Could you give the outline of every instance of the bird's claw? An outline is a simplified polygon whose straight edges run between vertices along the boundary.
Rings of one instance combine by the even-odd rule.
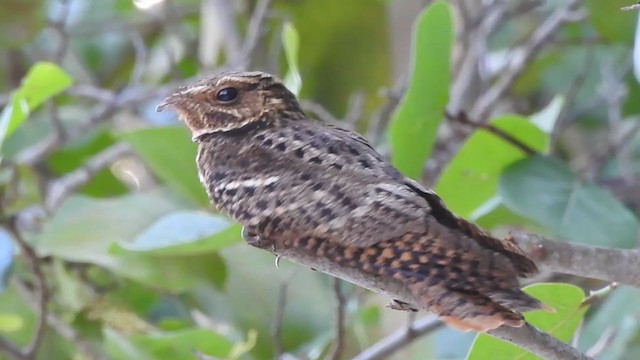
[[[246,227],[243,227],[241,233],[241,237],[250,245],[256,247],[261,247],[260,240],[260,236]]]

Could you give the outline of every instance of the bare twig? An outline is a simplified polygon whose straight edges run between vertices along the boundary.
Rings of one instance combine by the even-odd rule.
[[[621,8],[622,11],[629,11],[636,10],[640,10],[640,2],[638,3],[622,7]]]
[[[279,359],[283,353],[281,334],[282,323],[284,318],[284,314],[286,306],[287,293],[289,282],[290,281],[286,280],[281,282],[279,289],[278,296],[276,311],[273,322],[271,326],[270,333],[272,340],[273,345],[274,359]]]
[[[47,315],[47,324],[59,335],[63,337],[75,345],[78,351],[92,360],[102,360],[107,358],[96,351],[91,343],[77,332],[75,329],[66,322],[57,317],[56,315],[49,312]],[[33,299],[33,294],[23,282],[18,280],[14,282],[18,292],[22,294],[29,306],[35,310],[38,310],[38,302]]]
[[[527,155],[535,155],[539,153],[536,150],[514,137],[500,129],[490,124],[476,122],[471,120],[467,118],[466,114],[460,113],[455,116],[449,113],[450,112],[445,112],[445,116],[448,120],[457,122],[466,125],[484,130],[491,133],[517,148]]]
[[[373,141],[373,143],[379,143],[382,138],[385,129],[391,119],[393,113],[399,104],[408,86],[408,74],[399,78],[391,89],[387,93],[385,102],[372,117],[369,123],[367,134],[369,139]]]
[[[508,90],[518,77],[524,70],[532,58],[537,55],[544,46],[557,34],[560,27],[569,22],[579,21],[584,18],[584,13],[576,11],[582,1],[580,0],[570,0],[565,5],[554,12],[533,33],[530,38],[520,50],[519,56],[512,56],[506,67],[501,73],[501,75],[496,81],[477,101],[470,112],[471,117],[484,122],[495,105]]]
[[[231,62],[237,64],[237,67],[241,69],[246,69],[250,62],[252,55],[255,50],[260,39],[264,35],[263,26],[267,15],[271,0],[258,0],[256,4],[248,25],[241,52],[238,54],[239,58]]]
[[[129,148],[125,143],[120,143],[107,148],[90,159],[82,166],[56,180],[49,184],[44,206],[47,211],[51,212],[57,208],[68,195],[91,180],[97,172],[110,165],[114,162],[130,152]]]
[[[606,248],[553,240],[539,235],[518,232],[512,234],[511,238],[527,253],[536,261],[541,269],[558,273],[568,274],[582,277],[599,279],[605,281],[640,287],[640,261],[640,250],[635,249],[629,250]]]
[[[409,327],[404,327],[394,332],[381,340],[377,342],[354,357],[353,360],[369,360],[386,359],[393,353],[401,349],[415,340],[440,328],[442,324],[435,316],[429,315],[417,320]]]
[[[56,63],[61,63],[67,51],[68,47],[69,39],[69,35],[66,29],[66,25],[70,10],[69,0],[60,0],[59,2],[61,6],[60,14],[57,19],[53,20],[49,20],[49,27],[57,34],[59,38],[57,46],[52,57],[52,61]]]
[[[609,143],[607,147],[593,158],[585,167],[581,172],[588,177],[593,177],[602,167],[607,160],[622,149],[634,139],[635,139],[640,131],[640,122],[635,122],[631,128],[626,131],[618,141]]]
[[[300,104],[304,111],[313,113],[321,120],[326,123],[337,125],[341,124],[340,120],[333,115],[330,111],[325,108],[320,104],[312,101],[306,100],[301,100]]]
[[[132,45],[134,49],[135,58],[133,69],[131,72],[129,83],[130,86],[139,84],[144,74],[146,66],[147,58],[147,49],[145,45],[144,40],[140,33],[137,31],[133,31],[129,33],[129,37]]]
[[[77,126],[72,129],[69,129],[66,140],[73,140],[88,132],[102,122],[109,120],[118,112],[129,107],[135,107],[150,99],[161,95],[167,93],[176,87],[181,83],[173,83],[150,89],[135,90],[133,89],[126,89],[111,98],[107,101],[103,101],[95,107],[92,114],[86,122]],[[54,133],[40,141],[18,153],[15,159],[17,163],[30,166],[40,163],[47,158],[48,155],[65,144],[65,141],[59,135]],[[76,88],[74,91],[81,91],[106,98],[108,91],[101,91],[88,86]]]
[[[335,301],[335,336],[333,345],[330,353],[327,359],[336,360],[340,360],[344,351],[345,333],[345,315],[346,299],[341,289],[341,280],[337,278],[333,278],[333,289]]]
[[[47,309],[49,298],[49,291],[46,279],[35,250],[23,237],[16,225],[16,218],[10,218],[5,224],[6,230],[10,233],[20,249],[22,254],[34,276],[35,286],[38,294],[36,307],[37,317],[34,333],[30,342],[25,348],[19,349],[5,339],[0,337],[0,349],[17,359],[31,360],[36,358],[36,354],[42,341],[46,327],[48,313]]]

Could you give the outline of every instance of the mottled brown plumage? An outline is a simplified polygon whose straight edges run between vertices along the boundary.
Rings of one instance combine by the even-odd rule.
[[[518,278],[536,274],[537,266],[512,243],[499,240],[450,212],[436,194],[402,175],[357,134],[307,118],[292,93],[276,78],[263,72],[227,72],[182,87],[163,101],[157,109],[174,109],[190,129],[199,147],[197,161],[200,179],[213,203],[244,226],[243,236],[252,245],[283,254],[292,254],[299,262],[310,263],[304,259],[320,258],[329,265],[323,267],[340,266],[358,272],[354,279],[370,276],[379,281],[389,281],[403,288],[417,304],[395,303],[394,308],[409,309],[415,306],[434,312],[450,325],[463,330],[487,331],[501,325],[520,326],[524,323],[521,312],[543,308],[542,304],[520,291]]]

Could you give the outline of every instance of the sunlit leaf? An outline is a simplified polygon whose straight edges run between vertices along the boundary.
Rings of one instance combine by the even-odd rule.
[[[282,36],[282,40],[288,65],[288,70],[283,82],[290,91],[297,95],[299,92],[302,85],[302,81],[298,65],[299,39],[298,33],[292,23],[286,23],[283,30]]]
[[[448,99],[450,76],[450,57],[453,38],[451,11],[448,4],[442,1],[435,1],[426,8],[418,17],[414,26],[413,43],[412,68],[408,88],[398,108],[392,118],[389,130],[390,141],[392,152],[392,162],[402,173],[413,178],[419,178],[425,161],[429,156],[436,138],[436,132],[442,119]]]
[[[23,328],[24,324],[24,320],[21,316],[14,314],[10,314],[0,313],[0,333],[4,333],[13,332],[17,331]]]
[[[487,211],[478,212],[479,208],[486,205],[489,200],[496,197],[499,176],[506,167],[518,160],[525,158],[527,155],[511,144],[491,133],[479,129],[468,139],[444,170],[436,185],[435,190],[443,199],[451,210],[465,218],[474,219],[483,215]],[[548,149],[548,136],[525,118],[511,115],[494,119],[491,124],[501,130],[535,150],[543,152]],[[473,191],[461,191],[461,189],[473,189]],[[500,203],[499,199],[495,206]]]
[[[556,159],[540,156],[536,156],[519,161],[508,167],[500,179],[498,188],[506,206],[514,212],[537,222],[561,237],[571,241],[595,245],[627,248],[635,246],[638,228],[638,222],[634,214],[609,193],[593,184],[584,183],[575,177],[564,163]]]
[[[68,261],[95,264],[126,277],[154,287],[176,292],[186,291],[203,280],[221,288],[226,280],[226,269],[223,259],[213,252],[201,255],[174,255],[158,256],[125,251],[114,246],[118,242],[132,240],[161,217],[176,210],[179,203],[161,191],[140,194],[136,194],[107,199],[96,199],[79,196],[70,197],[45,226],[34,242],[42,256],[52,255]]]
[[[5,107],[0,115],[0,147],[4,141],[8,137],[17,129],[33,110],[40,106],[43,102],[67,88],[72,82],[72,78],[63,70],[54,64],[46,62],[40,62],[33,65],[29,71],[25,76],[20,87],[13,92],[9,101],[9,104]]]
[[[584,292],[576,286],[568,284],[536,284],[524,288],[525,292],[555,309],[555,313],[537,311],[526,313],[525,317],[528,322],[537,328],[555,337],[564,342],[568,342],[582,319],[588,307],[583,305]],[[471,360],[499,359],[538,360],[539,358],[516,346],[502,341],[485,334],[479,334],[476,339],[466,359]]]

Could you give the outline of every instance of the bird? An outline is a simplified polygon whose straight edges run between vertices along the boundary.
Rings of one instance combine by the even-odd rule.
[[[476,225],[452,213],[436,193],[400,173],[365,139],[356,133],[307,116],[295,96],[276,76],[260,71],[226,71],[180,86],[157,106],[157,111],[173,110],[190,130],[192,139],[198,146],[196,161],[199,178],[212,204],[242,225],[242,237],[251,245],[270,250],[282,249],[356,271],[360,276],[392,281],[411,295],[415,302],[392,301],[390,307],[397,310],[426,310],[436,314],[447,325],[462,331],[488,332],[501,326],[520,327],[526,323],[523,312],[552,309],[521,290],[520,279],[534,276],[538,271],[537,265],[512,241],[498,239]]]

